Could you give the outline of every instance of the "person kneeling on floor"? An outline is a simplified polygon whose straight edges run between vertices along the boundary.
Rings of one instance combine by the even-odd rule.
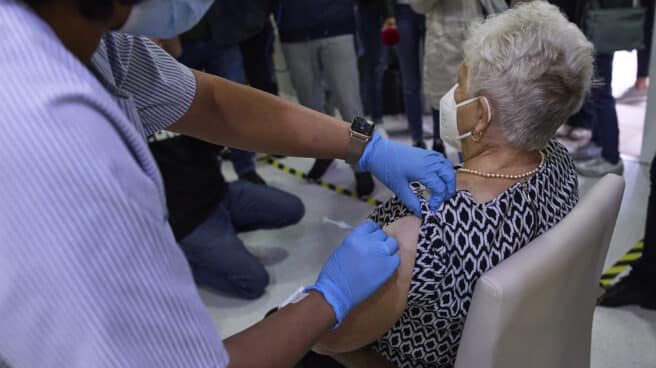
[[[269,282],[269,276],[265,268],[257,258],[247,250],[237,233],[262,229],[275,229],[299,223],[304,214],[304,205],[298,197],[266,185],[259,185],[243,180],[228,183],[222,174],[217,156],[221,147],[185,136],[177,136],[172,133],[161,132],[149,138],[149,145],[163,176],[169,212],[169,220],[175,236],[188,261],[197,284],[231,295],[247,299],[254,299],[261,296]]]

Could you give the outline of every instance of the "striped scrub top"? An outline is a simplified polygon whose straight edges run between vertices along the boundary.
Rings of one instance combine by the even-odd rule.
[[[225,367],[229,359],[214,325],[195,288],[187,262],[175,242],[168,221],[162,180],[144,137],[177,121],[189,108],[197,87],[192,72],[146,39],[115,33],[106,33],[92,59],[92,65],[85,66],[66,49],[49,26],[19,0],[0,0],[0,201],[0,357],[9,367]]]

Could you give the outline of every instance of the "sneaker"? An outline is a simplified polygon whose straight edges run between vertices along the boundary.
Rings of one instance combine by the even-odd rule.
[[[564,138],[569,136],[569,135],[573,129],[573,127],[567,124],[563,124],[557,129],[556,133],[556,137]]]
[[[238,175],[240,180],[243,180],[248,181],[255,184],[266,185],[266,183],[260,175],[254,170]]]
[[[583,176],[594,177],[600,177],[605,175],[611,173],[619,175],[623,175],[624,168],[623,163],[621,159],[615,164],[610,163],[601,157],[588,161],[582,162],[576,162],[576,168],[578,173]]]
[[[319,180],[326,172],[334,160],[330,159],[316,159],[315,162],[310,170],[307,175],[308,178],[314,180]]]
[[[359,197],[367,196],[373,193],[375,187],[373,178],[371,174],[367,172],[354,172],[356,181],[356,192]]]
[[[599,300],[598,305],[606,307],[618,307],[630,305],[638,305],[647,309],[656,309],[656,290],[648,286],[649,284],[629,274],[616,283],[609,287]]]
[[[413,147],[421,148],[422,149],[426,149],[427,147],[423,140],[421,140],[413,143]]]
[[[600,157],[602,152],[602,148],[596,144],[592,142],[580,147],[574,152],[572,156],[575,161],[585,161],[595,159]]]
[[[648,88],[638,90],[633,86],[628,89],[620,96],[616,98],[616,102],[622,104],[634,104],[638,103],[645,102],[647,98],[647,94]]]
[[[570,139],[578,141],[585,141],[589,142],[591,140],[592,136],[592,130],[578,127],[577,128],[573,128],[570,132],[568,136]]]

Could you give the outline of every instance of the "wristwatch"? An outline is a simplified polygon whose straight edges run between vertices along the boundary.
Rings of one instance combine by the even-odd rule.
[[[374,124],[373,122],[362,117],[355,117],[351,125],[350,132],[350,139],[347,150],[346,162],[352,165],[356,165],[359,161],[366,146],[373,134],[374,130]]]

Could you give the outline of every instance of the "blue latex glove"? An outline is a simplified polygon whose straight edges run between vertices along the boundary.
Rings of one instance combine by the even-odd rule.
[[[417,215],[421,214],[419,198],[412,191],[409,185],[410,182],[419,182],[433,192],[429,202],[430,210],[435,211],[443,201],[451,197],[455,192],[456,173],[451,163],[442,154],[432,151],[417,148],[382,138],[378,133],[374,133],[371,140],[367,145],[358,164],[358,169],[370,172],[393,191],[404,204]]]
[[[396,253],[400,247],[394,238],[390,237],[375,223],[371,221],[367,221],[354,229],[341,245],[334,252],[324,265],[315,284],[308,287],[305,291],[314,290],[321,293],[334,310],[337,320],[337,327],[341,323],[351,309],[363,301],[372,294],[388,280],[400,265],[400,257]]]

